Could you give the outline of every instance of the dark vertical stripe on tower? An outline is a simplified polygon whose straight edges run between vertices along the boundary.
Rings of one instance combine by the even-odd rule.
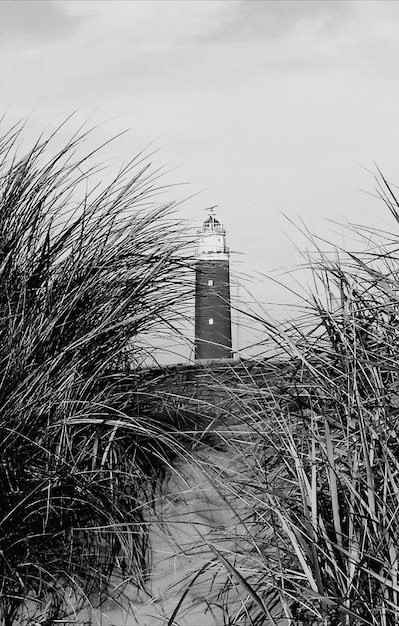
[[[229,260],[202,260],[197,261],[196,270],[195,315],[195,358],[199,360],[206,359],[220,359],[232,357],[231,314],[230,301]]]

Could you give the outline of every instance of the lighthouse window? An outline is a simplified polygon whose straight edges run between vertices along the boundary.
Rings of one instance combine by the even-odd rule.
[[[208,285],[209,287],[213,287],[214,286],[214,282],[213,279],[209,279],[208,281]]]
[[[213,325],[214,321],[213,318],[209,318],[208,323],[209,325]]]

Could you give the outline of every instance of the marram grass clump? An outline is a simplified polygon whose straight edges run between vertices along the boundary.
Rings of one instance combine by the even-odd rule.
[[[185,440],[176,426],[176,413],[148,379],[142,383],[140,369],[153,345],[146,337],[172,329],[182,315],[191,292],[191,270],[182,253],[185,242],[181,223],[174,217],[173,206],[160,204],[156,175],[141,154],[106,184],[99,183],[101,167],[92,166],[96,151],[81,156],[88,134],[76,135],[57,151],[58,134],[40,140],[22,157],[17,149],[24,131],[22,124],[5,133],[0,142],[0,622],[6,626],[25,623],[50,624],[106,590],[109,577],[117,564],[140,587],[147,546],[146,511],[165,466],[184,450]]]
[[[234,552],[221,558],[232,575],[233,585],[240,584],[245,594],[236,624],[291,626],[391,626],[399,623],[398,537],[399,531],[399,236],[394,233],[399,222],[398,203],[389,185],[381,177],[380,194],[394,216],[394,226],[391,233],[376,232],[357,226],[352,229],[357,238],[364,236],[364,253],[332,250],[332,255],[318,251],[309,261],[316,288],[306,301],[306,321],[303,315],[283,328],[265,323],[265,332],[279,348],[280,356],[271,362],[258,364],[258,371],[268,373],[247,379],[246,392],[241,395],[241,438],[230,439],[231,454],[240,455],[249,470],[228,484],[221,482],[220,489],[236,496],[252,514]],[[232,368],[230,384],[226,383],[226,395],[239,385],[243,375]],[[252,433],[251,445],[243,432]]]

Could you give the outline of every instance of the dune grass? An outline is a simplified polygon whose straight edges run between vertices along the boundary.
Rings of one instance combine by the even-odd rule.
[[[175,216],[173,203],[162,204],[160,177],[141,153],[112,178],[93,162],[102,152],[84,149],[88,133],[76,133],[60,150],[57,133],[41,139],[23,156],[18,148],[24,133],[24,123],[5,132],[0,141],[0,622],[6,626],[25,623],[48,624],[78,609],[79,605],[100,596],[117,565],[140,587],[147,550],[146,510],[166,466],[186,449],[187,440],[174,402],[163,396],[155,380],[142,375],[142,366],[151,355],[152,333],[173,332],[192,293],[191,269],[182,252],[186,243],[181,222]]]
[[[284,327],[265,323],[265,345],[271,342],[278,346],[279,356],[266,363],[259,363],[257,376],[248,371],[237,414],[244,433],[252,433],[252,444],[248,446],[248,438],[228,438],[231,451],[247,462],[248,471],[228,485],[222,480],[219,487],[234,494],[252,514],[235,552],[220,558],[246,592],[236,624],[264,625],[389,626],[399,623],[398,593],[399,479],[399,286],[398,271],[399,249],[397,235],[355,226],[351,228],[358,241],[364,239],[363,253],[333,249],[331,254],[322,252],[316,237],[312,240],[316,251],[308,259],[315,287],[305,303],[304,313]],[[378,193],[391,212],[396,226],[399,222],[398,202],[390,185],[380,176]],[[239,388],[243,377],[243,367],[232,368],[226,388],[226,395]]]

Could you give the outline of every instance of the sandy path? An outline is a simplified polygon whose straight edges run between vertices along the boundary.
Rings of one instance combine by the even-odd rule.
[[[124,584],[115,576],[112,582],[114,590],[101,608],[79,616],[79,623],[84,624],[91,618],[93,625],[106,626],[173,626],[222,626],[239,611],[241,588],[229,582],[229,574],[216,557],[209,543],[233,563],[237,535],[244,533],[242,525],[230,506],[218,493],[218,483],[230,480],[238,471],[237,461],[228,458],[225,453],[212,451],[206,454],[206,463],[213,468],[214,480],[213,485],[199,467],[193,468],[189,463],[181,465],[167,483],[164,496],[158,505],[150,527],[150,538],[152,561],[146,593],[131,584]],[[173,622],[168,622],[179,603],[180,607]],[[227,610],[225,589],[228,583],[229,589]],[[238,502],[233,502],[234,508],[240,509]]]

